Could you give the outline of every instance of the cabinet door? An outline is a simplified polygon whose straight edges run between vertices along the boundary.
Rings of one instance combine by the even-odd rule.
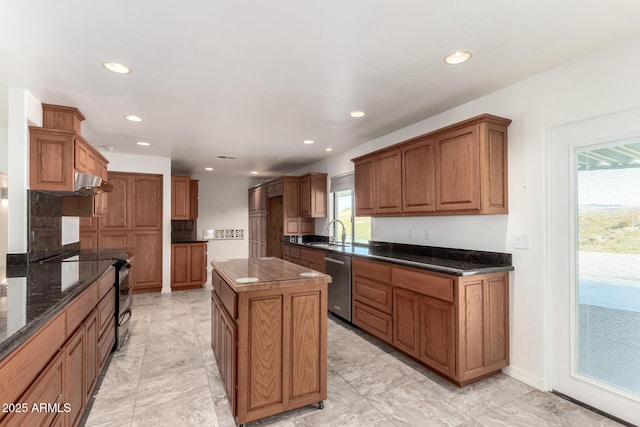
[[[93,217],[105,217],[107,212],[108,193],[100,193],[93,196]]]
[[[68,341],[64,349],[65,355],[65,364],[64,401],[70,404],[70,412],[65,414],[67,419],[66,425],[71,426],[77,425],[82,415],[86,403],[85,394],[86,375],[87,369],[85,362],[85,354],[86,336],[84,328],[80,328]]]
[[[109,173],[109,180],[113,187],[112,191],[108,193],[106,197],[109,208],[105,217],[99,219],[99,226],[100,230],[124,230],[128,228],[129,224],[128,219],[131,211],[130,208],[131,180],[129,176],[125,174],[113,173]]]
[[[85,360],[86,372],[84,392],[85,392],[85,402],[89,401],[98,377],[98,368],[99,362],[97,353],[97,349],[99,330],[97,311],[95,309],[87,320],[85,324],[86,343]]]
[[[207,243],[189,244],[189,250],[190,280],[192,284],[204,284],[207,279],[206,265],[207,257]]]
[[[132,249],[132,244],[129,239],[129,231],[101,231],[98,235],[98,248],[106,248],[111,249],[118,248],[122,249],[123,248]]]
[[[133,287],[134,292],[149,291],[159,291],[162,287],[162,234],[154,231],[139,231],[131,233],[132,245],[135,252],[135,261],[132,267],[133,269],[135,280]]]
[[[454,307],[452,303],[439,300],[430,297],[422,296],[420,303],[420,352],[418,359],[447,376],[454,378],[456,374],[455,369],[455,340],[454,317]]]
[[[412,214],[433,212],[435,209],[435,175],[434,152],[434,139],[427,139],[429,140],[419,141],[402,148],[402,208],[403,212]]]
[[[310,217],[312,212],[311,211],[311,178],[309,174],[300,178],[299,193],[299,210],[300,216],[305,217]]]
[[[376,176],[375,175],[375,165],[372,157],[356,162],[354,166],[355,180],[355,216],[370,216],[375,213],[374,202],[374,193]]]
[[[29,189],[37,190],[69,191],[73,189],[74,185],[73,152],[73,138],[69,135],[60,134],[53,132],[40,131],[31,129],[30,144],[30,176]]]
[[[190,199],[189,214],[189,218],[193,220],[197,219],[198,215],[199,203],[198,195],[199,181],[197,180],[190,180],[189,201]]]
[[[171,244],[172,254],[172,261],[171,265],[172,279],[171,283],[172,289],[188,285],[190,281],[189,272],[189,244]]]
[[[445,133],[437,136],[435,141],[436,187],[436,211],[445,211],[480,210],[480,199],[479,136],[479,125],[473,125],[465,128]]]
[[[285,177],[284,180],[283,203],[284,219],[283,217],[284,225],[284,235],[294,235],[301,234],[299,216],[299,182],[297,177]]]
[[[393,289],[393,344],[398,348],[413,356],[417,356],[419,352],[419,332],[420,322],[419,318],[420,302],[420,295],[403,289]]]
[[[376,191],[374,195],[375,214],[392,214],[401,213],[401,153],[400,148],[392,151],[379,154],[375,157]]]
[[[189,220],[189,192],[190,180],[188,176],[184,176],[172,175],[171,180],[172,193],[171,196],[171,220]]]
[[[222,335],[221,339],[222,347],[222,352],[221,357],[223,361],[221,364],[226,393],[229,400],[233,415],[236,416],[236,386],[237,382],[236,373],[236,356],[237,328],[234,321],[230,319],[224,310],[221,310],[222,328]]]
[[[42,373],[38,376],[20,399],[20,403],[26,403],[29,409],[42,403],[63,405],[64,402],[63,397],[63,362],[64,356],[60,351],[47,366]],[[54,419],[58,414],[53,411],[29,411],[25,412],[14,412],[7,415],[0,423],[4,426],[46,426],[55,425]]]
[[[132,196],[131,200],[132,208],[132,218],[131,229],[136,230],[160,230],[162,226],[162,175],[134,175],[132,178]]]
[[[86,250],[93,249],[98,249],[98,235],[97,231],[80,231],[80,249]]]

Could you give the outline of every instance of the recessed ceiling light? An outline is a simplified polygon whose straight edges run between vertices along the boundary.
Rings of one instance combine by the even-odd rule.
[[[133,115],[129,115],[125,117],[128,120],[134,122],[141,122],[144,120],[141,117]]]
[[[330,147],[326,148],[325,147],[325,151],[329,152],[332,151],[332,148],[328,148]]]
[[[205,170],[208,171],[212,171],[215,169],[212,167],[205,167]]]
[[[145,142],[141,141],[136,143],[139,145],[142,146],[148,146],[152,145],[148,142]]]
[[[303,143],[308,145],[313,144],[316,142],[313,140],[304,140]]]
[[[452,65],[460,64],[466,62],[471,58],[472,52],[459,50],[460,51],[455,51],[450,54],[444,58],[445,63]]]
[[[115,62],[104,62],[103,65],[106,69],[115,73],[122,74],[127,74],[131,72],[131,70],[126,66],[122,64]]]
[[[251,171],[250,173],[253,175],[256,175],[260,172],[256,171]]]
[[[362,111],[352,111],[350,114],[351,117],[358,118],[365,116],[366,113]]]

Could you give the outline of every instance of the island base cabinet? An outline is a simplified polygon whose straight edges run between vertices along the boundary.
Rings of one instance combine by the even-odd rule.
[[[213,349],[236,423],[241,424],[325,400],[327,395],[326,372],[327,320],[326,316],[327,308],[326,286],[312,285],[301,287],[237,292],[237,319],[233,320],[219,294],[221,289],[229,288],[224,282],[219,286],[215,286],[212,295],[212,317],[211,340]],[[214,272],[214,284],[219,276]]]
[[[244,423],[325,400],[327,392],[326,385],[326,356],[326,287],[306,285],[303,289],[295,288],[238,293],[238,367],[237,422]]]

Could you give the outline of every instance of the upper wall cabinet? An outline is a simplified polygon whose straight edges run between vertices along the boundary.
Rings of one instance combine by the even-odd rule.
[[[194,220],[198,219],[199,199],[198,201],[199,195],[198,197],[199,191],[199,180],[195,180],[191,179],[190,182],[189,198],[190,202],[189,209],[189,219]]]
[[[302,218],[323,218],[327,216],[327,174],[321,173],[310,173],[300,177],[299,188],[299,213]]]
[[[105,180],[107,179],[107,167],[108,161],[80,135],[80,123],[85,117],[75,108],[43,104],[43,127],[30,127],[30,182],[29,186],[31,190],[54,191],[74,191],[75,171],[98,176]]]
[[[512,120],[485,114],[354,159],[356,211],[357,216],[443,215],[450,214],[508,214],[507,149],[507,128]]]
[[[171,175],[171,220],[187,220],[191,219],[190,214],[190,177],[182,175]]]

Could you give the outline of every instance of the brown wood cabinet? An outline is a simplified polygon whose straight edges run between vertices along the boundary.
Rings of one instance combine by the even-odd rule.
[[[113,190],[107,194],[109,209],[106,217],[97,219],[97,240],[98,248],[124,248],[135,254],[139,261],[132,265],[132,273],[136,280],[132,283],[134,293],[160,291],[162,287],[162,175],[115,172],[109,172],[109,180],[114,186]],[[92,238],[91,223],[85,221],[86,228],[81,228],[81,245],[89,246],[89,242],[83,242],[83,236]]]
[[[187,220],[191,219],[190,214],[190,180],[189,176],[179,175],[171,175],[171,220]]]
[[[190,179],[189,200],[190,200],[189,211],[189,219],[194,220],[198,219],[199,199],[199,180]]]
[[[392,345],[459,386],[463,386],[498,372],[509,363],[508,324],[508,273],[500,273],[460,277],[431,272],[374,261],[366,260],[355,257],[353,261],[353,322],[362,329]]]
[[[511,121],[500,117],[484,114],[366,155],[354,159],[355,181],[356,216],[444,215],[449,214],[508,214],[507,145],[507,128]]]
[[[268,219],[268,214],[267,185],[260,185],[249,189],[249,257],[262,257],[267,256],[268,231],[267,227]]]
[[[310,173],[299,177],[299,216],[306,218],[323,218],[327,216],[327,174],[321,173]]]
[[[402,212],[414,214],[425,213],[432,213],[435,209],[435,176],[434,153],[434,140],[431,138],[417,140],[402,147],[402,179],[401,183],[402,193]]]
[[[288,243],[284,243],[284,254],[283,259],[307,268],[324,273],[326,273],[326,260],[325,262],[326,251],[320,249],[308,248],[304,248]]]
[[[30,411],[10,414],[0,413],[0,425],[57,425],[74,426],[78,424],[104,365],[100,358],[100,343],[110,351],[115,341],[115,329],[114,320],[115,300],[113,284],[115,280],[115,270],[110,268],[57,315],[37,331],[0,363],[0,395],[5,403],[26,403],[31,410],[33,404],[57,405],[58,411]],[[100,326],[102,317],[108,318],[110,326],[101,331]]]
[[[69,192],[74,190],[75,173],[80,172],[98,176],[106,180],[108,160],[103,156],[81,136],[81,121],[85,119],[77,108],[43,104],[43,127],[30,126],[30,179],[29,188],[33,190],[50,191],[62,191]],[[92,214],[98,216],[105,214],[102,200],[97,201],[93,207],[91,198],[80,198],[67,206],[67,210],[74,208],[79,209],[75,214],[84,216]],[[74,212],[66,212],[71,216]]]
[[[207,280],[206,266],[207,256],[207,242],[198,242],[196,243],[188,243],[172,244],[172,276],[171,287],[172,291],[197,288],[201,287]]]
[[[285,286],[281,281],[275,289],[251,290],[235,293],[218,272],[214,271],[212,299],[212,346],[236,423],[244,423],[317,402],[326,399],[326,285]]]

